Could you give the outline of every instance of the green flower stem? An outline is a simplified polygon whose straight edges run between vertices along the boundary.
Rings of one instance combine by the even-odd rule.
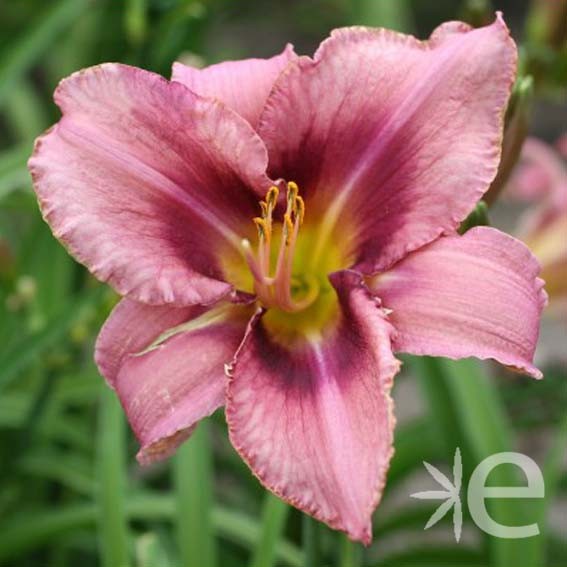
[[[99,482],[98,495],[98,529],[102,567],[128,567],[130,564],[127,517],[125,507],[125,485],[126,432],[123,412],[115,393],[109,388],[104,385],[100,401],[97,465]]]
[[[320,528],[317,521],[304,513],[302,521],[302,533],[305,563],[304,563],[306,567],[317,567],[322,565],[321,559],[320,536]]]
[[[270,567],[276,564],[276,547],[283,533],[290,508],[284,501],[267,492],[264,499],[260,538],[254,552],[251,563],[251,567]]]
[[[148,0],[127,0],[124,14],[125,20],[125,27],[128,39],[131,44],[135,46],[140,45],[144,40],[147,34],[148,28]]]
[[[209,439],[209,425],[205,420],[197,428],[189,440],[181,446],[173,460],[173,468],[177,508],[177,532],[178,544],[182,566],[197,565],[201,567],[214,567],[216,563],[216,551],[214,533],[212,522],[213,495],[212,490],[212,457]]]
[[[420,389],[427,404],[434,435],[441,447],[441,453],[447,457],[452,456],[460,440],[457,409],[452,402],[446,385],[447,379],[440,359],[422,356],[409,358],[407,362],[417,375]]]
[[[341,534],[340,539],[340,554],[339,567],[358,567],[361,565],[362,553],[362,549],[361,545],[353,542],[345,535]]]

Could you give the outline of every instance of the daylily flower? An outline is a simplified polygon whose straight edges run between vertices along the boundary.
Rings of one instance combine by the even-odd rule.
[[[95,348],[98,367],[117,393],[141,445],[139,460],[144,464],[170,455],[201,419],[225,404],[231,442],[264,486],[301,510],[367,544],[371,538],[371,515],[381,496],[392,452],[394,419],[390,388],[400,365],[393,351],[443,356],[492,358],[539,378],[532,361],[544,297],[535,259],[521,242],[490,228],[476,228],[461,237],[455,231],[490,185],[499,163],[503,117],[516,69],[516,48],[500,15],[492,26],[474,30],[459,22],[443,24],[426,43],[388,30],[357,27],[335,30],[312,57],[297,57],[290,46],[275,58],[224,63],[199,70],[175,64],[172,83],[150,72],[118,64],[106,64],[78,72],[60,83],[54,97],[64,116],[38,141],[30,165],[43,214],[55,234],[90,271],[124,296],[103,328]]]
[[[527,202],[547,202],[548,198],[551,202],[558,200],[556,204],[561,208],[563,197],[567,192],[567,167],[561,156],[561,138],[557,144],[557,151],[546,142],[530,136],[524,143],[520,155],[520,160],[515,169],[507,187],[507,194],[514,199]]]
[[[556,149],[544,142],[535,138],[528,138],[522,150],[521,159],[507,188],[507,196],[533,204],[520,219],[517,234],[531,249],[542,265],[542,274],[546,281],[550,300],[550,312],[564,316],[567,312],[567,175],[565,136],[557,141]]]

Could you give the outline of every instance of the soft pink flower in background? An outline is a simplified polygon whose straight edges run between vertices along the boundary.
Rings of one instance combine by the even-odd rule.
[[[459,237],[455,231],[488,188],[498,169],[504,114],[516,71],[516,48],[500,15],[492,26],[474,30],[457,21],[440,26],[426,43],[391,31],[357,27],[335,30],[312,57],[298,57],[289,46],[277,57],[225,63],[199,70],[175,64],[172,83],[144,70],[110,63],[76,73],[61,83],[54,97],[64,116],[38,141],[30,165],[41,209],[52,230],[76,258],[125,297],[114,310],[97,340],[96,359],[101,371],[118,395],[141,445],[139,460],[144,464],[170,455],[201,419],[225,404],[231,442],[259,479],[269,489],[302,510],[368,544],[371,538],[371,515],[380,498],[392,452],[394,419],[390,389],[399,364],[394,351],[441,356],[491,358],[540,378],[532,362],[544,299],[537,261],[520,241],[491,228],[476,228]]]
[[[565,320],[567,313],[567,161],[567,135],[563,135],[557,142],[555,147],[535,138],[527,139],[522,150],[521,160],[514,173],[507,189],[508,197],[529,203],[531,205],[519,220],[517,234],[531,249],[542,265],[542,276],[546,282],[550,300],[550,312],[559,315]]]
[[[519,163],[516,167],[510,180],[507,192],[512,198],[528,202],[538,201],[548,197],[552,199],[559,198],[562,193],[567,192],[565,188],[567,184],[567,168],[558,150],[564,142],[558,139],[557,150],[539,139],[531,137],[526,139],[523,145]]]
[[[557,145],[558,150],[565,159],[567,159],[567,133],[564,133],[557,141],[556,145]]]

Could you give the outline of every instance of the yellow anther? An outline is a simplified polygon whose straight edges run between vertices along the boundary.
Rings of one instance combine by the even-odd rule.
[[[262,217],[265,218],[269,217],[268,216],[268,206],[266,202],[262,201],[260,201],[260,205],[262,213]]]
[[[266,197],[266,202],[269,207],[273,209],[276,205],[278,198],[279,194],[279,190],[276,186],[272,186],[268,191]]]
[[[287,183],[287,189],[288,189],[287,193],[288,209],[293,210],[299,190],[298,185],[292,181]]]
[[[305,213],[305,204],[303,199],[301,196],[297,196],[295,202],[295,213],[300,225],[302,224],[304,219]]]
[[[269,234],[269,228],[267,223],[265,219],[258,217],[253,218],[253,220],[258,230],[259,236],[261,238],[267,238]]]
[[[285,240],[285,242],[286,246],[290,244],[290,240],[293,232],[293,222],[292,222],[290,214],[286,213],[284,216],[284,225],[283,229]]]

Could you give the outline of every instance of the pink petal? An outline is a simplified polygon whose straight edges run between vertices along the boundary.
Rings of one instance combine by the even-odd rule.
[[[97,341],[95,358],[100,371],[117,392],[132,427],[141,445],[138,460],[144,464],[170,456],[181,442],[189,436],[197,422],[223,405],[226,382],[224,364],[230,361],[244,333],[248,311],[245,307],[221,306],[208,311],[201,307],[174,308],[167,306],[148,306],[125,298],[117,306],[103,327]],[[165,331],[189,321],[185,331],[180,331],[153,348],[149,348]]]
[[[392,310],[390,320],[398,332],[394,341],[394,350],[421,355],[443,356],[455,359],[473,356],[482,359],[491,358],[540,379],[541,373],[532,363],[539,332],[539,319],[546,300],[542,279],[538,279],[539,263],[520,241],[491,228],[477,227],[462,236],[443,237],[408,256],[388,271],[373,278],[370,284],[372,290],[381,300],[384,307]]]
[[[282,53],[269,59],[249,59],[219,63],[202,69],[194,68],[177,62],[173,64],[172,80],[180,82],[199,95],[217,98],[234,110],[256,127],[267,98],[275,80],[291,61],[297,58],[292,45],[288,44]]]
[[[431,241],[444,232],[452,232],[471,210],[495,177],[500,156],[504,112],[515,76],[517,51],[500,14],[493,25],[473,30],[464,24],[455,22],[441,26],[426,43],[389,30],[357,27],[336,30],[320,47],[313,60],[301,58],[280,76],[269,97],[258,130],[268,147],[271,175],[296,181],[307,198],[307,210],[324,210],[330,227],[355,226],[358,255],[355,267],[368,272],[384,269],[411,251]]]
[[[232,443],[264,486],[288,502],[332,527],[346,532],[351,538],[368,544],[371,539],[371,515],[380,498],[391,456],[394,420],[389,392],[400,363],[392,355],[390,344],[391,327],[356,274],[339,272],[333,277],[342,307],[342,317],[338,326],[325,337],[306,336],[297,344],[286,347],[274,341],[267,333],[259,317],[252,321],[245,339],[236,356],[228,389],[226,414]]]
[[[55,234],[76,258],[87,266],[99,279],[109,282],[119,293],[147,303],[211,303],[232,289],[225,281],[217,257],[219,248],[238,244],[242,235],[240,231],[257,212],[257,198],[250,187],[261,193],[270,184],[265,174],[267,159],[265,147],[246,122],[219,103],[198,97],[178,83],[171,83],[152,73],[119,64],[105,64],[76,73],[61,83],[54,97],[64,114],[60,122],[38,140],[29,164],[43,214]]]

